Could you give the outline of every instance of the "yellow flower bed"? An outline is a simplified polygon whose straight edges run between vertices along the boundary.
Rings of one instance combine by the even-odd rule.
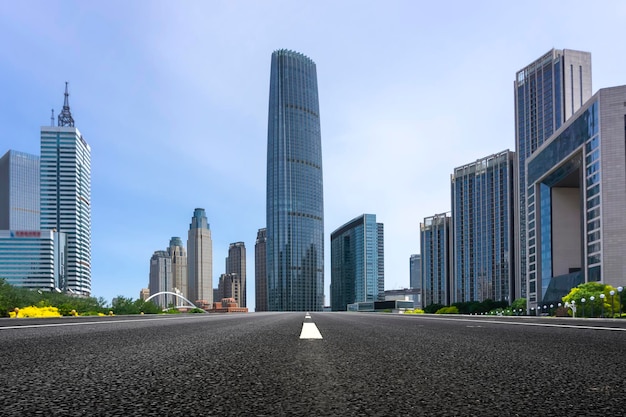
[[[14,312],[9,312],[10,318],[28,318],[26,317],[35,318],[61,317],[61,315],[56,307],[42,307],[31,306],[18,309],[20,308],[16,308]]]

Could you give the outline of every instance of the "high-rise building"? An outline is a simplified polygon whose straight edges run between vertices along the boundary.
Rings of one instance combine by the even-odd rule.
[[[237,303],[238,307],[242,307],[241,305],[243,293],[243,289],[241,277],[240,277],[235,273],[225,273],[220,276],[219,281],[218,288],[219,300],[230,298],[234,299]]]
[[[267,266],[268,310],[273,311],[322,311],[324,302],[324,232],[322,156],[319,107],[316,70],[316,65],[311,59],[299,53],[287,50],[279,50],[272,53],[269,106],[267,165]]]
[[[67,260],[65,281],[60,283],[60,289],[88,296],[91,292],[91,151],[90,147],[74,124],[69,105],[67,83],[66,83],[63,109],[58,118],[58,127],[48,126],[41,127],[40,190],[41,217],[40,228],[44,230],[55,230],[67,234]]]
[[[346,311],[349,303],[384,301],[384,232],[383,223],[376,223],[376,216],[372,214],[363,214],[340,227],[331,233],[331,310],[336,311]]]
[[[259,312],[262,311],[267,311],[267,279],[266,256],[266,246],[267,236],[265,227],[258,230],[255,245],[255,311]]]
[[[529,271],[528,304],[530,309],[557,303],[574,287],[585,282],[599,282],[617,287],[626,285],[624,248],[626,248],[626,169],[626,145],[625,141],[626,121],[626,86],[600,89],[586,104],[527,159],[527,191],[526,210],[528,214],[528,251],[527,262]]]
[[[236,298],[239,307],[247,307],[246,300],[246,250],[244,242],[236,242],[229,245],[228,257],[226,259],[226,274],[236,274],[239,279],[239,282],[241,295],[238,297],[231,296],[222,298]]]
[[[536,279],[536,272],[527,270],[527,246],[528,233],[526,225],[529,220],[526,214],[526,197],[527,193],[526,170],[526,160],[570,117],[592,96],[591,66],[591,54],[587,52],[553,49],[518,72],[514,83],[515,101],[515,151],[517,159],[517,170],[515,180],[515,212],[516,222],[515,226],[516,258],[517,267],[516,275],[515,298],[526,297],[527,291],[530,281]]]
[[[213,301],[212,264],[212,242],[210,229],[205,212],[204,208],[195,208],[188,233],[187,247],[188,251],[187,255],[188,279],[188,299],[194,303],[199,300],[203,300],[203,304],[212,305]]]
[[[158,250],[160,251],[155,251],[150,261],[149,282],[149,292],[153,295],[164,291],[173,292],[171,258],[167,251]],[[170,294],[161,294],[152,299],[153,302],[162,308],[167,308],[171,304],[176,302],[175,297]]]
[[[451,303],[489,300],[512,302],[515,265],[513,245],[514,153],[506,150],[454,169],[451,179],[452,197],[452,276]]]
[[[422,270],[422,305],[426,307],[432,304],[450,305],[450,286],[451,268],[450,261],[452,248],[451,237],[451,217],[446,213],[441,213],[424,219],[424,222],[420,224],[420,234]]]
[[[421,254],[411,254],[410,257],[410,288],[419,289],[421,290]]]
[[[16,230],[0,230],[0,278],[6,279],[9,284],[25,288],[46,290],[51,291],[61,288],[62,284],[65,280],[66,250],[66,234],[47,230]]]
[[[171,281],[174,292],[179,291],[184,297],[188,297],[187,280],[188,271],[187,264],[187,255],[181,239],[180,237],[171,237],[167,252],[171,259],[172,275]]]
[[[40,187],[39,156],[13,150],[9,150],[5,155],[0,158],[0,230],[29,231],[40,230]]]

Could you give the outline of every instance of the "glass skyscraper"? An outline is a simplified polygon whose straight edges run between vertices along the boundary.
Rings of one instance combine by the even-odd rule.
[[[266,252],[267,232],[265,227],[258,230],[255,245],[255,311],[259,312],[262,311],[267,311],[267,283]]]
[[[336,311],[346,311],[349,303],[384,301],[384,228],[382,223],[377,223],[375,214],[364,214],[347,223],[331,233],[331,310]]]
[[[268,311],[322,311],[324,301],[324,239],[322,155],[316,64],[303,54],[288,50],[279,50],[272,53],[269,104],[267,163],[267,196],[266,205],[267,227],[267,283]]]
[[[451,179],[452,199],[452,239],[453,245],[451,303],[488,300],[512,302],[512,288],[514,272],[513,229],[513,199],[514,153],[506,150],[455,169]]]
[[[9,150],[5,155],[0,158],[0,230],[40,230],[40,191],[39,156],[13,150]]]
[[[534,271],[527,271],[527,238],[527,222],[532,222],[526,215],[526,160],[570,117],[592,96],[591,69],[591,53],[564,49],[560,50],[553,49],[523,69],[517,72],[514,84],[515,102],[515,115],[517,171],[515,181],[515,206],[517,222],[515,229],[515,237],[518,269],[516,273],[517,280],[515,290],[516,298],[527,296],[528,282],[536,277]]]
[[[451,217],[446,213],[441,213],[424,219],[424,222],[420,224],[420,234],[422,270],[422,305],[426,307],[432,304],[450,305],[450,278],[451,274],[450,270],[451,236]]]
[[[66,82],[64,106],[58,117],[58,127],[48,126],[41,127],[40,192],[41,216],[41,229],[62,232],[67,235],[67,260],[65,281],[60,283],[60,289],[89,296],[91,291],[91,149],[75,125],[69,107],[67,84]]]

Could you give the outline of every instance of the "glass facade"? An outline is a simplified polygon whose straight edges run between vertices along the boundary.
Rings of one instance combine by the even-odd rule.
[[[512,286],[514,275],[513,264],[513,199],[514,153],[507,150],[455,169],[451,182],[452,194],[453,266],[453,285],[451,290],[452,302],[483,301],[487,299],[512,302]]]
[[[267,279],[266,256],[266,252],[267,232],[265,228],[258,229],[255,245],[255,311],[267,311]]]
[[[40,195],[39,156],[13,150],[9,150],[0,160],[0,230],[40,230]]]
[[[417,289],[421,289],[421,255],[417,254],[410,255],[410,288]]]
[[[33,289],[44,289],[49,290],[60,289],[65,281],[66,265],[66,234],[49,231],[18,231],[0,230],[0,278],[5,278],[10,285]]]
[[[599,280],[601,269],[601,208],[600,179],[601,175],[600,154],[599,103],[597,99],[589,102],[584,111],[568,123],[567,127],[529,159],[527,164],[528,182],[527,194],[528,234],[529,302],[535,303],[556,301],[544,299],[550,287],[558,284],[552,282],[556,275],[565,276],[586,265],[588,280]],[[576,222],[572,227],[580,227],[583,232],[581,247],[577,250],[583,253],[584,260],[568,270],[560,273],[554,271],[555,238],[553,211],[555,200],[555,188],[564,187],[577,190],[573,204],[576,210],[580,210],[582,220]],[[564,212],[560,211],[559,216],[564,217]]]
[[[60,231],[66,233],[68,246],[66,282],[61,286],[61,290],[69,290],[84,295],[90,295],[91,291],[91,150],[76,127],[41,127],[40,191],[41,215],[41,229]]]
[[[336,311],[346,311],[348,304],[364,302],[384,301],[384,227],[382,223],[376,223],[376,216],[372,214],[365,214],[352,220],[331,233],[331,310]]]
[[[163,291],[174,292],[172,277],[172,273],[171,258],[167,251],[155,251],[150,260],[149,285],[150,294],[156,294]],[[171,305],[176,305],[176,297],[170,294],[161,294],[152,299],[152,301],[163,309],[167,308]]]
[[[321,311],[324,303],[324,241],[322,156],[318,92],[315,62],[300,53],[287,50],[279,50],[272,53],[269,103],[267,165],[267,198],[266,202],[267,228],[267,283],[268,311]]]
[[[451,218],[448,214],[444,213],[425,218],[423,223],[420,224],[420,233],[422,272],[422,305],[426,307],[432,304],[437,304],[450,305],[450,258],[451,246],[450,242],[451,234]]]
[[[527,263],[528,235],[526,228],[527,218],[526,205],[526,160],[578,109],[591,97],[591,58],[588,52],[553,49],[517,73],[515,83],[515,107],[517,171],[515,180],[517,220],[515,235],[518,245],[516,249],[518,264],[515,293],[517,297],[527,297],[530,273]]]

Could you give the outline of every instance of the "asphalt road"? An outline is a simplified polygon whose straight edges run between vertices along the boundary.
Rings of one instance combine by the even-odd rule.
[[[0,416],[204,416],[221,415],[264,416],[560,416],[623,415],[626,409],[626,321],[536,318],[498,318],[345,313],[312,313],[310,319],[303,313],[252,313],[237,315],[200,315],[0,320]],[[299,339],[304,322],[315,324],[323,339]]]

